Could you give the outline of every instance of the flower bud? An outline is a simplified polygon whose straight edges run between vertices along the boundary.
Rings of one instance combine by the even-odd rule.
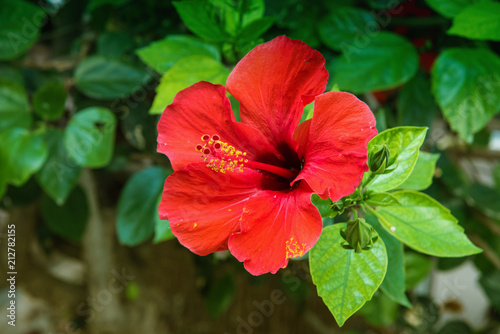
[[[369,250],[378,239],[378,234],[374,231],[373,227],[369,224],[362,218],[357,218],[359,219],[348,221],[347,226],[341,229],[340,232],[342,238],[346,241],[341,244],[344,249],[354,249],[356,253],[360,253],[364,250]]]
[[[373,146],[369,154],[368,163],[370,170],[373,174],[387,174],[393,171],[397,166],[397,162],[398,154],[391,154],[391,153],[386,143],[383,145],[377,145]]]
[[[337,216],[335,215],[340,215],[351,205],[353,201],[348,197],[344,197],[342,198],[336,202],[333,202],[331,206],[332,212],[333,212],[332,217]]]

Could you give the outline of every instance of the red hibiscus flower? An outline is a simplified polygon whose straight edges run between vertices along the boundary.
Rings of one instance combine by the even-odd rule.
[[[237,64],[227,80],[227,91],[239,102],[241,122],[236,122],[224,86],[201,81],[178,93],[173,103],[165,109],[158,124],[158,151],[168,156],[175,172],[167,178],[159,208],[160,219],[169,219],[172,231],[181,243],[195,253],[201,255],[228,249],[245,267],[251,274],[276,273],[278,269],[286,266],[289,258],[301,256],[315,244],[322,230],[322,218],[310,199],[313,192],[334,201],[353,192],[367,169],[366,143],[376,134],[374,115],[365,104],[349,93],[331,92],[323,94],[328,78],[322,55],[302,42],[282,36],[254,48]],[[315,105],[313,118],[298,125],[305,106],[314,100]]]

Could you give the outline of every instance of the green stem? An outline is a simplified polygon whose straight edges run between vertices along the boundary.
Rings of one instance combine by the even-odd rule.
[[[366,189],[371,182],[377,177],[377,175],[370,172],[370,174],[368,179],[366,182],[362,183],[362,186],[360,188],[364,190],[362,191],[366,190]]]

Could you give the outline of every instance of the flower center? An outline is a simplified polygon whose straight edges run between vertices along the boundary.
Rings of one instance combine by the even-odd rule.
[[[296,171],[268,164],[249,160],[246,152],[237,149],[226,142],[221,141],[220,136],[216,134],[212,135],[212,136],[206,134],[201,137],[203,143],[196,145],[196,150],[202,153],[202,157],[207,164],[208,167],[217,172],[226,173],[227,171],[232,172],[243,172],[245,167],[268,172],[280,176],[289,180],[293,180],[298,175],[298,171]]]

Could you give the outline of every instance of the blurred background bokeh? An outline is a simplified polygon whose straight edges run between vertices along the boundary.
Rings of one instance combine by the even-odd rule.
[[[500,121],[500,2],[469,0],[337,0],[209,0],[205,1],[115,0],[0,0],[0,304],[1,311],[0,334],[97,333],[432,333],[500,333]],[[437,165],[433,184],[425,191],[449,208],[483,254],[462,258],[434,258],[405,248],[406,285],[413,308],[405,308],[380,292],[340,329],[311,282],[307,259],[295,260],[275,275],[252,276],[226,251],[200,258],[179,244],[169,230],[168,222],[158,220],[157,206],[165,177],[173,172],[166,156],[156,153],[156,121],[177,92],[200,80],[223,84],[234,65],[254,46],[283,34],[303,41],[323,53],[330,76],[327,90],[351,91],[368,104],[376,115],[378,131],[397,126],[426,126],[430,128],[423,149]],[[8,236],[15,228],[16,326],[8,325],[9,281]],[[303,120],[313,111],[307,106]]]

